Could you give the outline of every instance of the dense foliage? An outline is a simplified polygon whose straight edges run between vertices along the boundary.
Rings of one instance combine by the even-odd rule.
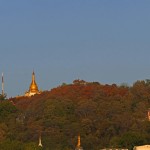
[[[133,149],[133,146],[138,145],[149,144],[150,138],[150,122],[148,121],[147,112],[150,105],[150,84],[149,80],[143,81],[138,81],[131,87],[124,85],[120,86],[114,85],[103,85],[97,82],[86,82],[82,80],[76,80],[71,84],[64,84],[50,91],[46,91],[39,95],[28,97],[13,98],[6,101],[1,101],[0,106],[0,149],[7,150],[12,148],[16,150],[27,150],[40,149],[38,146],[38,140],[39,134],[41,134],[43,147],[44,150],[74,150],[77,143],[77,136],[80,132],[82,147],[86,150],[99,150],[102,148],[113,148],[111,147]]]

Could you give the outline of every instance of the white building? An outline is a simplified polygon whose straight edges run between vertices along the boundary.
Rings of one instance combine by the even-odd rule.
[[[134,146],[133,150],[150,150],[150,145],[144,145],[142,146]]]

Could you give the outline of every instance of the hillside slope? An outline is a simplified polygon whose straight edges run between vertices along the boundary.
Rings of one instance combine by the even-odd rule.
[[[148,81],[138,81],[131,87],[112,85],[103,85],[97,82],[86,82],[82,80],[76,80],[71,84],[64,84],[49,91],[46,91],[39,95],[28,98],[26,97],[9,99],[13,103],[12,107],[16,108],[15,115],[9,117],[13,119],[10,122],[10,128],[7,124],[7,117],[5,122],[1,121],[1,124],[6,124],[8,129],[5,131],[5,135],[2,139],[3,141],[10,139],[14,141],[18,141],[24,143],[34,142],[35,146],[38,141],[39,134],[42,134],[42,142],[45,148],[49,150],[71,150],[75,148],[77,140],[77,136],[80,132],[82,146],[87,150],[98,150],[105,147],[123,147],[132,149],[134,145],[148,144],[150,137],[150,124],[147,117],[147,111],[150,105],[150,85]]]

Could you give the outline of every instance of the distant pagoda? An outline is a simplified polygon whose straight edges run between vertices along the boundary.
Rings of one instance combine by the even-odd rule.
[[[41,133],[39,137],[39,142],[38,146],[41,147],[43,147],[41,137]]]
[[[81,146],[81,142],[80,135],[78,135],[78,142],[76,147],[75,150],[83,150],[83,148]]]
[[[41,93],[38,89],[38,87],[35,80],[35,75],[34,70],[32,74],[32,79],[29,89],[25,94],[25,96],[29,96],[28,97],[32,96],[36,94],[40,94]]]

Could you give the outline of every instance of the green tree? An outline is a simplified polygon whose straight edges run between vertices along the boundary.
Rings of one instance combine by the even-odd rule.
[[[6,100],[7,94],[5,93],[4,95],[0,94],[0,101]]]
[[[125,148],[129,148],[127,149],[132,150],[134,146],[143,145],[145,142],[145,137],[142,135],[138,133],[130,132],[128,132],[123,135],[122,136],[118,141],[119,148],[120,147]]]

